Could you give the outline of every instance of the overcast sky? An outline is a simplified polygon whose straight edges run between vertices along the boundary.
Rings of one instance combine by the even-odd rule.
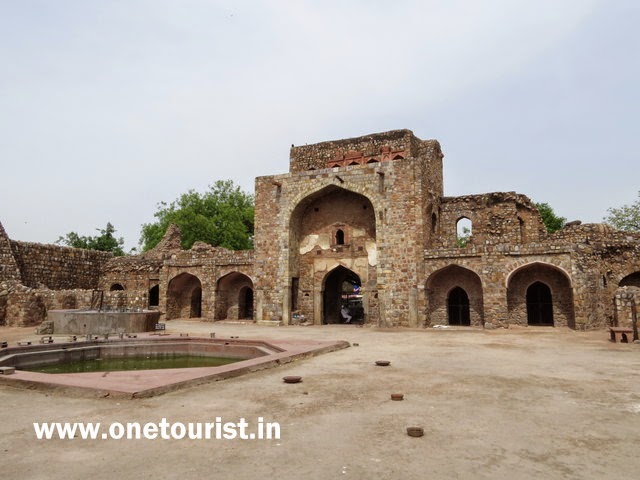
[[[92,236],[110,220],[129,248],[137,245],[142,223],[151,222],[159,201],[170,201],[190,189],[203,191],[217,179],[231,179],[252,194],[255,176],[286,173],[290,146],[405,128],[411,129],[419,138],[440,140],[444,154],[445,195],[454,195],[515,190],[537,201],[550,203],[559,215],[588,222],[600,222],[608,207],[634,202],[640,186],[640,3],[636,0],[469,0],[395,1],[33,0],[0,0],[0,220],[12,239],[48,243],[71,231]]]

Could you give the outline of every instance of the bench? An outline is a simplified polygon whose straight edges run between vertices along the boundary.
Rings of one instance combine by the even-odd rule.
[[[618,341],[621,343],[633,343],[633,329],[629,327],[609,327],[610,335],[610,340],[615,343]]]
[[[52,336],[44,336],[40,338],[40,343],[42,344],[46,344],[53,343],[54,340],[53,340]]]

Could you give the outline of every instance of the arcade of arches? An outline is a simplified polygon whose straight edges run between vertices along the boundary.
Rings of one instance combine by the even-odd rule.
[[[213,316],[214,320],[222,320],[229,319],[238,320],[254,318],[254,288],[252,279],[244,274],[237,272],[232,272],[218,279],[215,292],[204,293],[207,297],[214,299],[214,305]],[[178,318],[197,318],[203,316],[203,286],[199,278],[192,274],[184,272],[178,275],[169,281],[167,293],[167,320]],[[156,285],[149,290],[149,303],[158,302],[156,295],[160,288]]]
[[[550,264],[532,263],[519,268],[509,275],[506,293],[509,323],[534,326],[567,326],[575,329],[573,293],[569,279],[562,270]],[[483,297],[483,289],[480,277],[474,271],[455,265],[450,265],[431,274],[426,282],[427,313],[432,324],[464,325],[479,326],[484,324]]]

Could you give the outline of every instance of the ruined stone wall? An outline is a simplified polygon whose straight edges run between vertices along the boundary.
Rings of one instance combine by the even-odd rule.
[[[633,324],[633,320],[638,321],[638,312],[640,309],[640,288],[633,286],[625,286],[618,289],[615,296],[615,304],[616,312],[614,326],[631,328]]]
[[[613,300],[621,281],[640,270],[640,235],[617,231],[599,223],[567,227],[553,234],[541,234],[538,241],[524,244],[511,244],[506,242],[497,244],[474,242],[463,248],[431,248],[425,250],[425,283],[437,271],[450,265],[458,265],[469,269],[479,276],[482,281],[485,322],[500,325],[527,324],[524,297],[526,288],[537,280],[551,286],[554,302],[554,321],[557,326],[565,325],[578,329],[602,328],[614,323],[615,310]],[[434,317],[430,314],[429,296],[434,294],[428,290],[421,297],[425,299],[426,325],[442,322],[442,315]],[[567,278],[571,289],[562,281],[562,277]],[[549,267],[540,271],[536,265]],[[520,270],[525,274],[520,276],[515,274]]]
[[[164,261],[160,277],[160,290],[161,294],[160,305],[165,306],[165,310],[169,313],[171,298],[163,298],[164,292],[168,292],[171,281],[181,274],[194,275],[200,282],[202,291],[201,306],[201,316],[213,320],[215,317],[218,283],[225,276],[235,272],[247,276],[251,281],[252,286],[255,286],[254,257],[252,250],[240,251],[232,251],[222,248],[213,247],[198,241],[191,250],[175,252],[169,259]]]
[[[538,242],[545,234],[545,229],[538,211],[530,200],[526,196],[512,192],[495,192],[487,194],[452,197],[443,197],[440,205],[438,235],[432,245],[446,248],[455,247],[457,238],[457,222],[462,218],[468,218],[472,223],[472,235],[469,240],[472,244],[481,245],[510,244],[514,245],[526,243]]]
[[[0,224],[0,282],[16,282],[20,283],[22,281],[21,274],[15,259],[10,240],[7,235],[1,222]],[[0,319],[2,318],[0,310]]]
[[[175,225],[171,225],[160,243],[154,248],[144,254],[111,260],[104,269],[100,282],[101,289],[108,291],[116,284],[124,288],[124,293],[133,298],[143,299],[148,307],[152,288],[158,290],[158,306],[168,319],[193,316],[211,319],[227,318],[216,315],[216,311],[220,309],[218,304],[223,301],[222,296],[218,297],[219,282],[227,275],[236,273],[246,276],[245,286],[253,289],[254,277],[254,262],[253,251],[233,251],[212,246],[202,242],[197,242],[188,250],[181,250],[181,230]],[[237,292],[225,291],[223,297],[232,296]],[[253,313],[253,304],[244,310]]]
[[[97,288],[102,269],[113,256],[109,253],[91,250],[78,249],[53,245],[47,245],[10,240],[11,246],[17,264],[21,273],[22,283],[29,287],[44,287],[55,290],[68,289],[88,289]]]
[[[351,138],[324,142],[302,146],[292,146],[290,153],[290,173],[297,173],[311,170],[369,164],[434,154],[436,150],[441,151],[438,142],[434,140],[423,141],[415,137],[411,131],[403,129]]]
[[[54,290],[48,289],[32,288],[18,285],[12,288],[7,295],[6,314],[6,325],[13,326],[36,326],[47,320],[47,311],[54,309],[73,309],[88,308],[92,307],[93,290],[79,289]],[[127,292],[105,292],[101,309],[108,310],[146,308],[146,291],[129,291]]]
[[[108,262],[104,269],[99,282],[99,288],[107,292],[111,290],[114,285],[121,285],[125,291],[134,290],[147,292],[156,285],[159,285],[162,265],[162,260],[151,258],[146,258],[139,256],[134,256],[130,257],[117,257]]]

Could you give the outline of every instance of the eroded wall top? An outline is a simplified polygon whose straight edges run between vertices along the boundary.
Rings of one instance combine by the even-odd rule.
[[[290,172],[294,173],[328,168],[375,163],[433,154],[442,157],[440,146],[436,140],[422,140],[416,137],[411,130],[402,129],[352,138],[323,142],[310,145],[298,146],[292,146],[290,153]]]

